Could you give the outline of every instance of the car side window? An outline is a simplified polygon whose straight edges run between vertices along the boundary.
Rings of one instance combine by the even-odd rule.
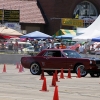
[[[51,51],[49,51],[45,53],[44,56],[53,57],[53,52]]]
[[[46,52],[44,56],[55,57],[62,57],[61,54],[61,52],[59,51],[48,51],[47,54]]]
[[[53,57],[62,57],[61,54],[61,52],[59,51],[49,51],[45,53],[44,56]]]
[[[60,51],[56,51],[53,53],[53,57],[61,57],[61,52]]]

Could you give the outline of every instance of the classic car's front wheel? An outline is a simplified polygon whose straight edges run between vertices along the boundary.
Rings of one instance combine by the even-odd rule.
[[[99,77],[100,75],[100,73],[90,73],[90,76],[93,77]]]
[[[40,75],[41,73],[41,68],[39,64],[35,62],[32,64],[31,63],[30,72],[34,75]]]
[[[83,68],[85,68],[85,66],[81,64],[79,65],[77,65],[76,68],[76,74],[78,74],[78,70],[80,67],[80,71],[81,77],[85,77],[87,75],[87,71]]]

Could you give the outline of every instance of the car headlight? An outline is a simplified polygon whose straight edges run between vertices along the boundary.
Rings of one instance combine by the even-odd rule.
[[[90,59],[90,64],[92,64],[92,61]]]

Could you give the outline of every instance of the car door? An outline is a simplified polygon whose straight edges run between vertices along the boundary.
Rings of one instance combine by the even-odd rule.
[[[66,68],[67,64],[65,57],[63,57],[60,50],[59,51],[57,50],[58,51],[54,50],[55,51],[51,50],[53,51],[48,51],[48,52],[45,56],[44,54],[45,63],[45,67],[44,65],[45,69],[51,69],[49,70],[54,69],[60,70],[62,68]],[[55,55],[54,56],[54,54],[55,54]]]

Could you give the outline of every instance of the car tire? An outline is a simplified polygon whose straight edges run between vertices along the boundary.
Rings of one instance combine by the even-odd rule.
[[[39,64],[35,62],[31,64],[30,69],[31,74],[36,75],[40,75],[41,73],[41,68]]]
[[[90,73],[90,76],[93,77],[99,77],[100,75],[100,73]]]
[[[81,77],[85,77],[87,74],[87,72],[84,68],[86,67],[84,65],[80,64],[78,65],[77,65],[75,69],[77,75],[78,73],[78,68],[80,68],[80,71]]]

